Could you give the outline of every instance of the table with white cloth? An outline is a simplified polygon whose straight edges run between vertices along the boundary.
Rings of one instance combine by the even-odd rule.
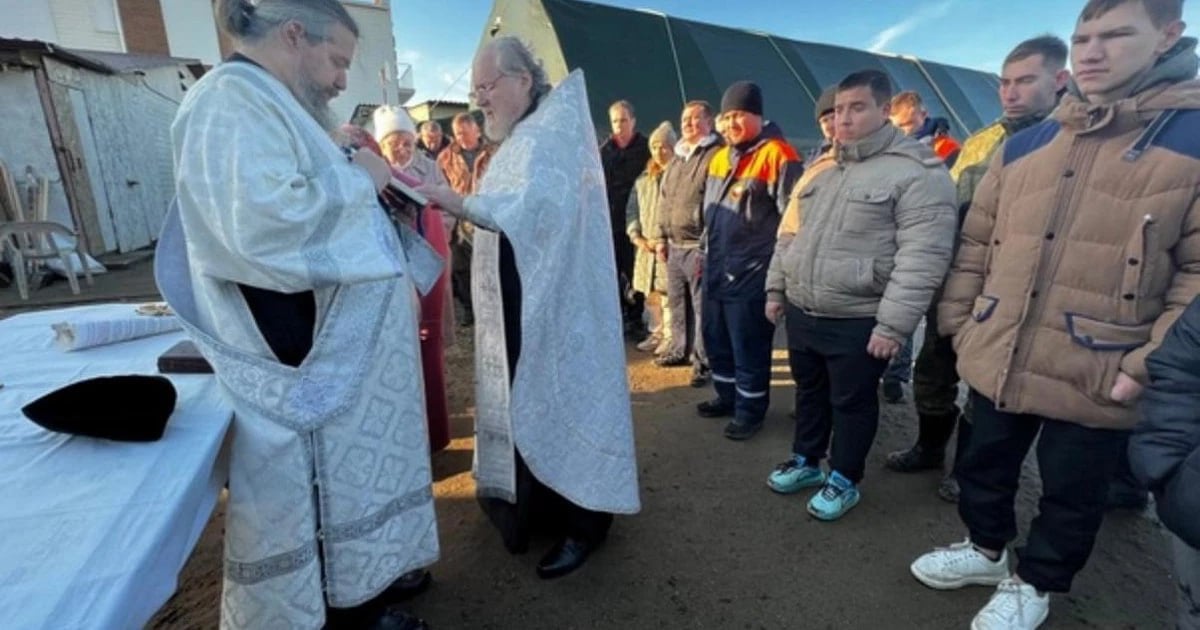
[[[213,512],[227,475],[222,452],[233,412],[211,375],[168,375],[178,393],[177,404],[161,440],[144,443],[118,442],[49,432],[24,417],[21,407],[49,392],[84,378],[116,374],[157,374],[157,357],[186,336],[180,331],[69,352],[56,347],[52,324],[80,319],[129,316],[137,304],[108,304],[17,315],[0,321],[0,493],[0,628],[142,628],[175,591],[179,574]]]

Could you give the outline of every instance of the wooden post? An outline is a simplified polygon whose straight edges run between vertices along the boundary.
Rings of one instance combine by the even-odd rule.
[[[89,254],[94,255],[87,232],[84,228],[85,223],[80,211],[81,207],[77,189],[76,170],[84,165],[75,163],[79,158],[71,154],[65,144],[51,91],[44,59],[39,56],[39,61],[34,69],[35,80],[53,150],[61,176],[64,191],[79,243],[79,249]]]

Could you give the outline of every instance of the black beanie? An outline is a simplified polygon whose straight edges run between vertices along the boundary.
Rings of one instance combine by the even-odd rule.
[[[828,113],[832,112],[835,108],[835,97],[838,86],[834,85],[826,88],[820,95],[816,102],[814,112],[815,118],[819,121],[821,117]]]
[[[763,103],[761,89],[755,83],[748,81],[738,81],[729,86],[725,92],[721,102],[721,109],[722,113],[733,111],[742,111],[751,113],[759,116],[763,116]]]

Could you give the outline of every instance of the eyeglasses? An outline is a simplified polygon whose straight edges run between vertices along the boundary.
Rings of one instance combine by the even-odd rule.
[[[473,100],[478,100],[481,95],[485,94],[489,95],[493,92],[499,81],[511,75],[505,74],[500,74],[497,78],[489,82],[476,84],[472,89],[469,95]]]

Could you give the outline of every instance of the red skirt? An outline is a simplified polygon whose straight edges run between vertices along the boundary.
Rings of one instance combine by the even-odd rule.
[[[448,240],[443,223],[441,211],[427,208],[422,213],[422,229],[426,240],[446,260],[446,269],[429,293],[421,298],[420,336],[429,439],[431,452],[436,452],[445,448],[450,442],[449,417],[445,375],[444,310],[446,306],[450,277]]]

